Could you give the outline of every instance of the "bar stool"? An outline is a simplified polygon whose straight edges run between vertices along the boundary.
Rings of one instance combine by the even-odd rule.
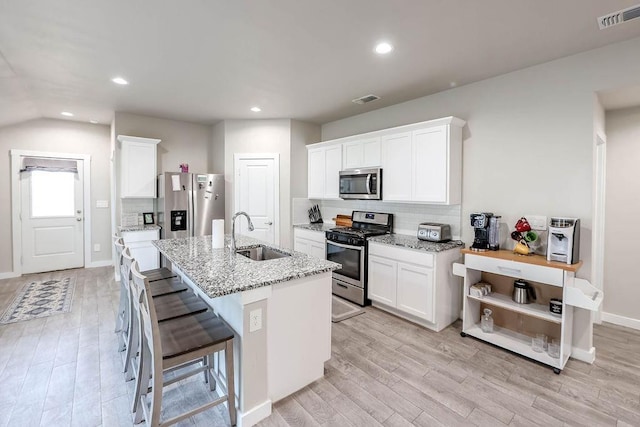
[[[134,396],[135,424],[145,420],[147,426],[157,427],[171,425],[226,401],[231,425],[236,425],[235,393],[234,386],[233,351],[234,332],[224,321],[211,312],[207,312],[158,323],[154,298],[149,298],[150,290],[150,282],[139,272],[137,262],[131,264],[132,284],[134,307],[139,318],[140,343],[139,373]],[[215,390],[216,384],[220,386],[224,395],[208,403],[167,420],[161,421],[163,387],[204,371],[211,391]],[[226,381],[222,381],[212,367],[213,354],[224,350],[225,354]],[[203,365],[164,382],[163,374],[203,360]],[[147,404],[147,396],[150,392],[151,398]]]
[[[172,284],[178,278],[153,281],[151,287],[152,291],[159,291],[157,297],[152,295],[153,298],[158,300],[157,305],[157,310],[161,321],[204,312],[208,309],[208,305],[193,293],[188,291],[189,287],[180,282],[178,289]],[[130,255],[129,249],[125,247],[121,252],[122,264],[121,275],[127,295],[127,328],[121,335],[121,339],[127,343],[123,345],[126,350],[124,361],[125,380],[130,380],[134,378],[136,373],[132,367],[139,350],[139,343],[137,319],[133,314],[133,301],[131,300],[130,269],[133,259]]]
[[[130,278],[128,270],[123,277],[124,266],[123,261],[124,242],[122,238],[114,235],[114,246],[116,254],[116,268],[118,268],[120,273],[120,300],[116,320],[116,333],[119,333],[119,338],[118,351],[125,351],[130,329],[130,320],[131,308],[129,284]],[[161,269],[150,270],[150,274],[154,278],[153,297],[160,296],[183,292],[189,290],[188,286],[182,282],[180,278],[176,277],[176,274],[165,268]],[[162,280],[160,277],[166,277]]]

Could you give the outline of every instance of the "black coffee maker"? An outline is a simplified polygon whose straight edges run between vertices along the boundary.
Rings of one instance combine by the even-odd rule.
[[[473,251],[488,251],[490,248],[490,220],[494,213],[483,212],[485,213],[470,213],[470,219],[471,225],[474,229],[474,241],[470,249]]]

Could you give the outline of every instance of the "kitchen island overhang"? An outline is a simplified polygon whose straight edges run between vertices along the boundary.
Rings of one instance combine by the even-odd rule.
[[[153,241],[153,243],[171,264],[171,268],[224,319],[236,332],[234,349],[239,426],[252,425],[270,415],[272,404],[324,376],[324,364],[331,356],[331,275],[340,265],[242,236],[237,239],[238,251],[263,244],[291,255],[266,261],[255,261],[231,252],[226,243],[224,249],[212,249],[211,236],[189,238]],[[219,372],[224,373],[224,361],[220,358]]]

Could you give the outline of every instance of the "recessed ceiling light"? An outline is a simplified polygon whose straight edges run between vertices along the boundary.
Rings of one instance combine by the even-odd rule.
[[[96,120],[90,120],[90,123],[93,124],[98,124],[98,121]]]
[[[120,85],[128,85],[129,83],[128,81],[121,77],[116,77],[112,79],[112,83],[113,82]]]
[[[61,115],[68,117],[73,117],[74,115],[73,113],[65,111],[61,112]]]
[[[262,108],[255,106],[250,109],[250,110],[254,112],[259,112],[262,110],[260,109]]]
[[[379,54],[385,54],[389,53],[393,50],[393,46],[387,42],[382,42],[377,44],[375,48],[375,52]]]

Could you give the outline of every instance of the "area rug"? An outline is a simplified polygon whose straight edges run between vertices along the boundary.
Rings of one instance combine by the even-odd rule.
[[[68,277],[59,280],[35,281],[25,284],[14,300],[5,311],[0,320],[0,324],[5,324],[45,317],[57,314],[65,313],[71,311],[72,303],[75,287],[75,277]]]
[[[364,311],[362,308],[347,302],[339,297],[332,296],[332,322],[339,322],[357,315],[364,313]]]

